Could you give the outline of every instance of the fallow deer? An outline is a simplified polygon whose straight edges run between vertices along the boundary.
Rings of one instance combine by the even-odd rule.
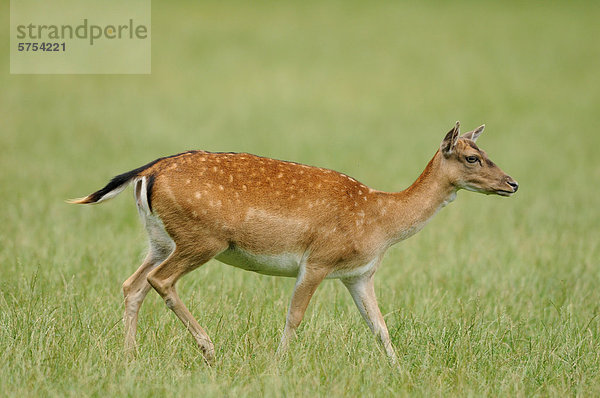
[[[396,357],[386,325],[376,300],[373,277],[385,252],[390,246],[415,234],[443,207],[455,199],[458,190],[463,189],[482,193],[509,196],[517,191],[518,184],[491,161],[475,143],[485,126],[459,136],[459,122],[444,137],[438,150],[415,182],[402,192],[390,193],[372,189],[350,177],[336,171],[242,153],[216,153],[193,151],[158,159],[131,171],[114,177],[105,187],[83,198],[71,200],[70,203],[85,204],[100,203],[115,196],[133,182],[137,207],[149,237],[149,251],[142,265],[123,284],[125,303],[125,345],[127,350],[135,350],[138,311],[148,291],[153,287],[191,333],[209,364],[214,358],[214,347],[210,338],[179,298],[175,286],[180,277],[214,258],[229,265],[263,274],[297,278],[278,351],[284,352],[302,319],[310,299],[320,283],[327,278],[340,279],[349,291],[362,316],[393,362]]]

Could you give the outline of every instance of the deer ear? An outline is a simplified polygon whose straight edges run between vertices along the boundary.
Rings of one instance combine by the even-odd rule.
[[[444,156],[449,156],[453,151],[455,147],[459,137],[459,130],[460,124],[458,120],[453,129],[449,131],[442,142],[440,146],[440,150]]]
[[[464,134],[461,138],[469,139],[473,141],[476,141],[483,131],[485,127],[485,123],[484,125],[482,125],[476,129],[472,131],[470,131]]]

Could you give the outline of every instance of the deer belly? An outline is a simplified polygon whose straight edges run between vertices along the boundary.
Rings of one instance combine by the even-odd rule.
[[[267,275],[293,277],[297,277],[302,259],[302,255],[285,253],[279,254],[256,254],[248,252],[238,247],[234,247],[227,250],[214,257],[221,262],[243,269]]]

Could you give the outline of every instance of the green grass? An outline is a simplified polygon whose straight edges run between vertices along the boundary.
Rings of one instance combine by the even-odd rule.
[[[600,396],[600,233],[600,166],[598,125],[600,104],[600,7],[588,2],[489,3],[478,2],[405,4],[388,2],[216,3],[153,2],[153,63],[151,76],[9,76],[7,28],[0,33],[0,205],[0,391],[6,396],[390,396],[394,395],[441,396]],[[274,356],[294,281],[249,273],[213,262],[185,277],[179,284],[180,295],[212,337],[217,351],[217,365],[208,369],[186,331],[154,292],[150,294],[141,311],[139,332],[140,356],[131,363],[122,356],[121,284],[136,268],[145,254],[146,242],[130,193],[98,207],[67,206],[62,199],[86,194],[102,186],[109,178],[160,156],[191,149],[243,151],[327,167],[345,172],[378,189],[399,190],[413,182],[457,118],[466,129],[486,122],[488,128],[478,143],[522,186],[511,200],[463,192],[419,234],[389,251],[376,277],[376,291],[400,359],[398,368],[389,366],[339,281],[327,281],[318,289],[287,359],[277,363]],[[8,22],[8,4],[1,5],[0,12]]]

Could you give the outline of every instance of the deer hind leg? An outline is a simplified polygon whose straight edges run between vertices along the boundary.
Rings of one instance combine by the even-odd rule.
[[[310,300],[319,285],[328,274],[328,270],[325,268],[312,267],[308,265],[299,272],[287,315],[286,322],[280,344],[277,350],[277,355],[282,355],[287,350],[289,343],[295,336],[295,332],[302,320]]]
[[[150,271],[168,258],[175,248],[175,244],[166,231],[160,219],[151,213],[147,204],[146,185],[145,177],[136,181],[135,196],[139,212],[147,231],[150,245],[149,251],[146,258],[140,267],[124,282],[122,287],[124,296],[125,309],[124,313],[125,335],[125,350],[129,353],[134,353],[136,345],[136,337],[138,314],[141,306],[145,298],[151,287],[147,281],[147,276]]]
[[[183,253],[184,251],[176,248],[169,258],[149,273],[147,277],[147,281],[159,294],[164,300],[167,307],[172,310],[185,326],[194,338],[202,351],[204,357],[210,365],[214,360],[214,346],[209,336],[199,324],[187,308],[179,297],[174,286],[180,277],[205,263],[220,252],[227,248],[216,244],[211,247],[205,245],[205,248],[194,248],[194,252],[201,254],[191,257]]]
[[[358,309],[368,326],[376,337],[383,347],[388,357],[393,364],[397,362],[396,355],[390,339],[388,330],[378,305],[374,289],[373,276],[369,275],[362,278],[346,280],[342,281],[349,291]]]
[[[137,323],[139,310],[147,294],[151,287],[147,281],[147,276],[150,271],[164,260],[169,255],[161,256],[151,249],[143,263],[134,274],[133,274],[122,284],[125,306],[124,314],[125,336],[125,349],[127,353],[134,353],[136,346],[136,337]]]

